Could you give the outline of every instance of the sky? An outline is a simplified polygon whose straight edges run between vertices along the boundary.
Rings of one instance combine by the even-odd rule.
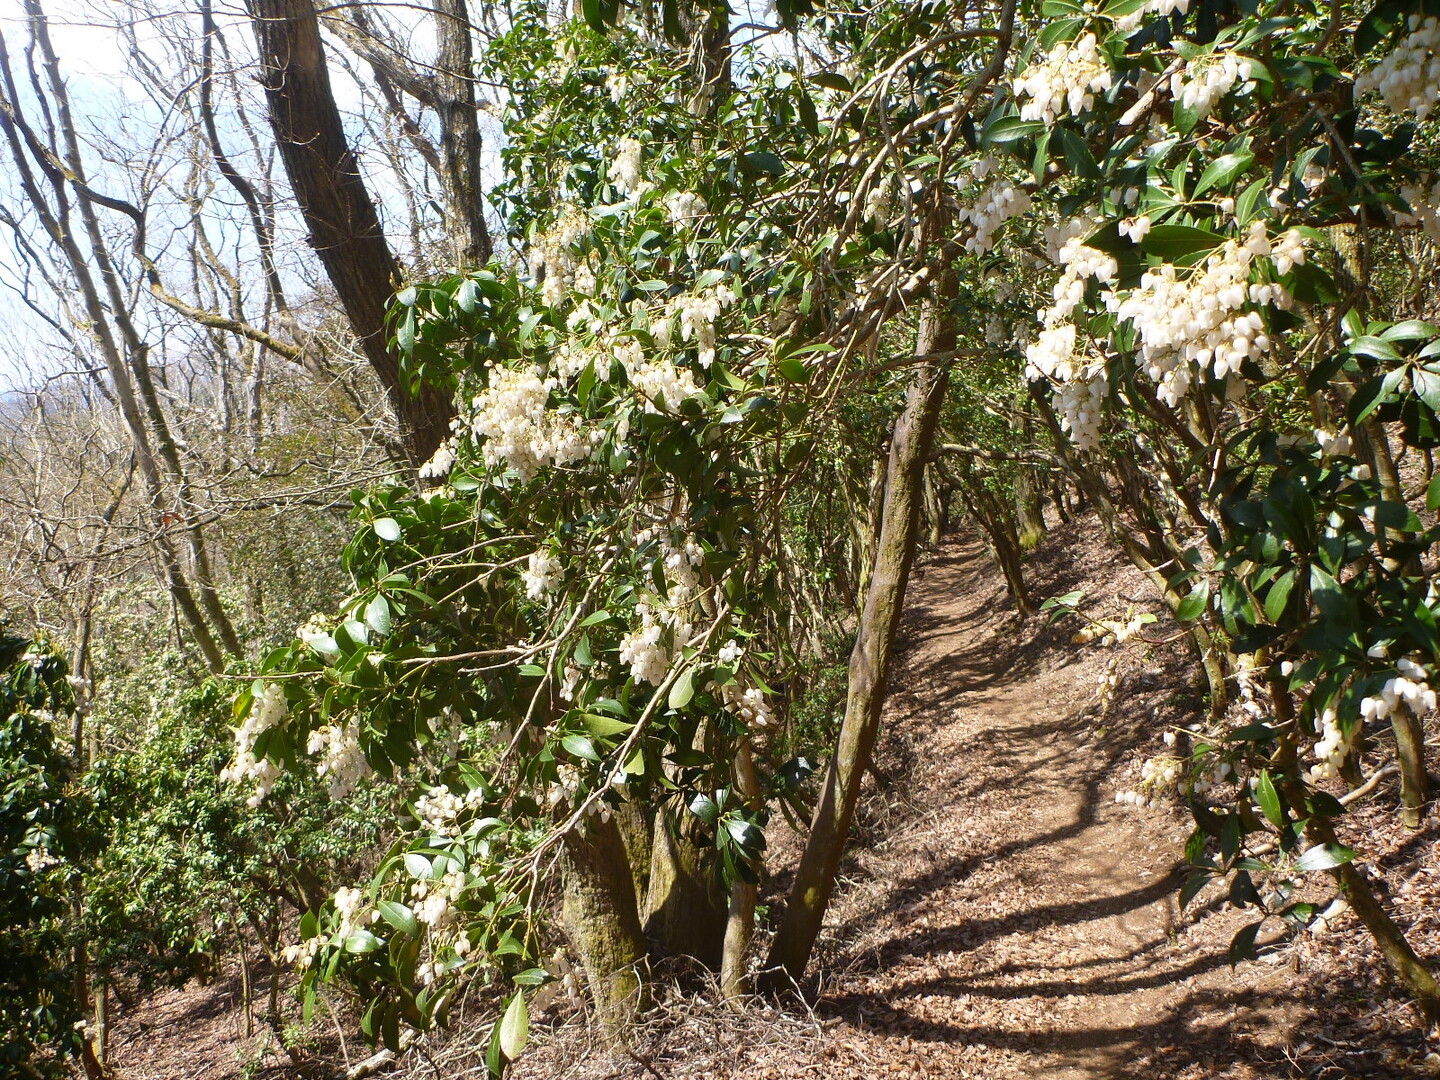
[[[159,111],[132,72],[128,56],[109,20],[125,13],[115,0],[44,0],[52,38],[80,124],[90,123],[108,135],[133,128],[137,145],[144,145],[144,136],[159,123]],[[3,282],[15,280],[20,265],[7,229],[0,229],[0,376],[0,394],[35,384],[37,377],[74,364],[59,360],[54,350],[46,345],[57,337]],[[26,40],[24,0],[0,0],[0,31],[6,35],[13,60],[19,60]],[[250,44],[248,28],[238,23],[244,16],[238,0],[216,0],[216,19],[234,49],[245,50]],[[338,64],[331,63],[331,79],[341,111],[359,107],[361,92]],[[8,162],[0,157],[0,200],[13,202],[16,193],[8,181]],[[137,32],[143,50],[148,36],[158,50],[162,48],[158,27],[141,24]],[[238,160],[244,139],[237,129],[221,134]],[[104,190],[105,165],[92,160],[91,183]],[[428,20],[416,18],[421,33],[428,29]],[[367,168],[373,171],[379,163],[367,157]],[[122,180],[117,175],[110,190],[118,190]],[[371,187],[385,188],[384,181]]]

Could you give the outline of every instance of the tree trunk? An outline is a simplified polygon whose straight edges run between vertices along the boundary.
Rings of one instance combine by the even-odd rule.
[[[401,276],[344,130],[331,88],[313,0],[246,0],[256,37],[270,120],[287,174],[315,248],[368,361],[385,388],[400,425],[402,439],[413,466],[427,461],[447,436],[453,406],[445,395],[430,386],[414,397],[404,385],[397,360],[388,347],[385,312]]]
[[[725,998],[731,1001],[745,997],[751,990],[746,968],[749,948],[753,935],[758,885],[738,878],[732,885],[721,963],[721,992]],[[749,743],[745,742],[738,748],[735,764],[735,789],[749,805],[753,806],[760,797],[760,787]]]
[[[1424,733],[1422,721],[1406,708],[1402,707],[1392,712],[1391,717],[1401,775],[1402,822],[1409,828],[1418,828],[1422,821],[1424,805],[1428,798],[1428,779],[1424,757]]]
[[[431,0],[435,15],[437,54],[435,69],[436,109],[440,123],[442,171],[446,197],[447,229],[458,266],[475,268],[488,262],[493,249],[485,220],[480,167],[481,146],[476,107],[472,37],[465,0]]]
[[[718,876],[713,867],[705,866],[701,851],[683,831],[678,822],[668,821],[662,809],[654,826],[649,885],[645,907],[644,932],[662,956],[690,957],[712,971],[720,969],[727,914],[727,902]]]
[[[930,452],[948,375],[934,356],[954,349],[955,331],[948,309],[950,289],[926,303],[918,335],[917,354],[927,359],[914,370],[904,410],[894,426],[880,535],[856,642],[850,658],[846,712],[813,817],[810,834],[788,900],[784,918],[772,946],[768,967],[782,970],[796,983],[804,974],[829,901],[858,800],[862,777],[871,757],[880,722],[890,664],[915,551],[922,498],[923,471]]]
[[[596,814],[565,835],[562,852],[563,920],[569,937],[585,969],[596,1013],[607,1039],[622,1044],[630,1027],[648,1002],[644,969],[647,949],[638,914],[633,884],[619,828],[613,817],[603,820]]]

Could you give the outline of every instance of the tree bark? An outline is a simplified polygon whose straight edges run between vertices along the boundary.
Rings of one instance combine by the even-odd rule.
[[[597,1016],[606,1035],[613,1043],[623,1043],[631,1026],[648,1002],[644,969],[647,951],[638,913],[634,888],[620,831],[613,817],[603,820],[595,814],[564,837],[561,862],[563,889],[563,923],[584,968]]]
[[[758,885],[738,878],[732,886],[722,952],[721,971],[721,994],[728,1000],[735,1001],[747,995],[751,988],[746,968],[750,944],[753,937],[754,919],[758,894]],[[749,805],[753,805],[760,797],[760,787],[749,742],[745,742],[738,748],[735,764],[735,790]]]
[[[310,238],[368,361],[384,387],[401,428],[401,438],[413,466],[427,461],[447,436],[452,407],[446,395],[429,386],[413,397],[404,385],[397,358],[389,348],[384,315],[401,274],[381,228],[376,207],[365,186],[356,157],[348,143],[332,91],[313,0],[246,0],[256,37],[269,116],[289,181],[309,230]]]
[[[902,413],[893,431],[880,535],[856,641],[849,663],[849,684],[846,711],[811,824],[811,830],[767,965],[796,982],[803,976],[829,902],[859,796],[862,777],[870,761],[881,718],[891,658],[915,552],[923,492],[923,472],[930,453],[948,374],[934,356],[953,351],[956,336],[949,310],[949,288],[925,305],[917,340],[917,354],[928,359],[915,369]]]
[[[662,956],[690,957],[711,971],[720,969],[726,921],[726,899],[717,874],[703,863],[702,852],[675,822],[666,821],[663,809],[657,816],[654,828],[648,892],[645,907],[644,931]]]
[[[431,0],[435,14],[437,53],[435,80],[436,108],[440,123],[443,178],[446,196],[447,226],[457,264],[474,268],[487,262],[492,254],[492,243],[485,220],[480,166],[481,146],[476,107],[472,37],[465,0]]]

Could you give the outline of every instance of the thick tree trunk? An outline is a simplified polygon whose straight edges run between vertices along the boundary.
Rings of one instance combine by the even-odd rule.
[[[926,304],[917,338],[917,354],[926,359],[914,370],[904,409],[893,432],[879,542],[854,649],[850,658],[847,706],[835,750],[829,763],[807,843],[767,965],[797,982],[804,974],[830,898],[858,800],[862,778],[871,758],[885,698],[887,677],[915,551],[923,492],[923,473],[930,451],[948,376],[942,365],[931,357],[952,351],[955,339],[946,291]]]
[[[666,820],[662,810],[654,826],[649,885],[645,909],[644,932],[662,956],[690,957],[712,971],[720,969],[727,914],[727,902],[718,875],[713,868],[705,866],[702,852],[680,827],[680,823]]]
[[[621,1043],[648,1000],[645,975],[646,947],[624,845],[616,820],[593,815],[564,837],[562,857],[563,919],[568,936],[585,969],[596,1013],[604,1032],[612,1042]]]
[[[329,79],[313,0],[246,0],[256,36],[270,120],[287,174],[310,233],[310,238],[367,359],[385,388],[401,428],[402,440],[413,465],[427,461],[447,436],[452,407],[446,396],[429,386],[413,397],[403,383],[397,359],[389,348],[384,314],[401,275],[345,134]]]

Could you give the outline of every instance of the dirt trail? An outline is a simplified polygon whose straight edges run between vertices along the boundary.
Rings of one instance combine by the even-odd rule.
[[[1033,640],[1035,623],[1021,630],[1008,616],[996,576],[976,543],[952,545],[913,585],[905,623],[906,646],[894,678],[887,727],[903,734],[915,757],[893,790],[907,820],[853,859],[852,878],[825,933],[834,950],[821,963],[838,974],[823,988],[822,1009],[842,1018],[858,1054],[888,1058],[885,1070],[933,1076],[1101,1078],[1214,1075],[1221,1062],[1233,1077],[1272,1075],[1235,1067],[1235,1036],[1247,1038],[1252,1025],[1281,1034],[1263,1018],[1265,983],[1283,984],[1273,968],[1251,967],[1233,976],[1225,948],[1244,917],[1232,911],[1179,920],[1174,893],[1182,823],[1169,814],[1116,806],[1106,775],[1124,749],[1125,739],[1099,740],[1078,715],[1084,710],[1107,656]],[[1150,710],[1154,701],[1119,702],[1117,716]],[[1238,1014],[1245,1035],[1231,1030]]]

